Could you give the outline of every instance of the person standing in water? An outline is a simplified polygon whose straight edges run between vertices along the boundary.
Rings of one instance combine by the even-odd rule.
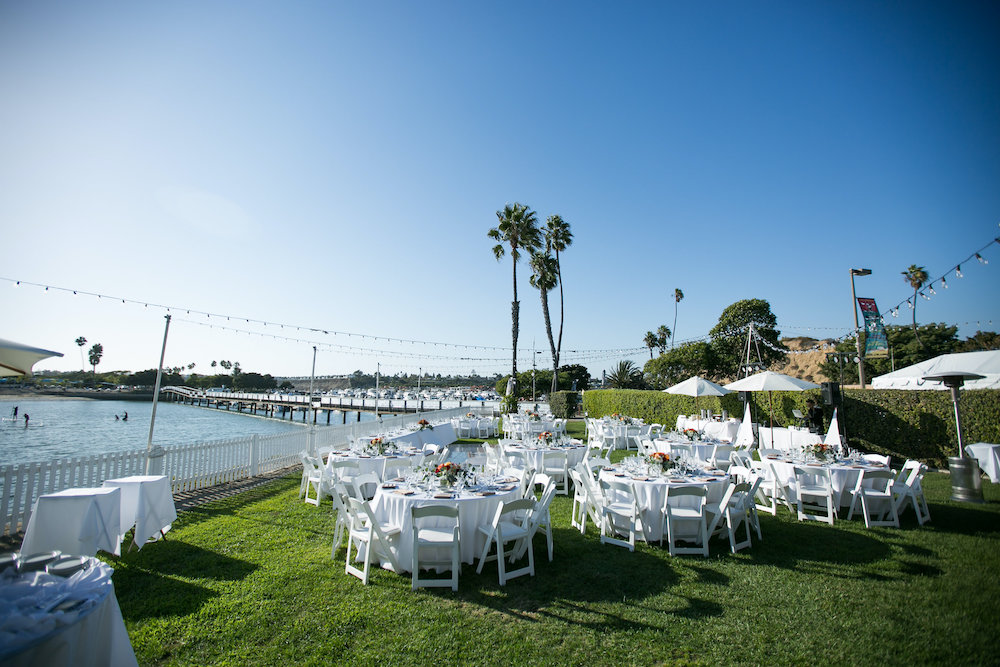
[[[13,419],[16,420],[18,416],[18,406],[14,406],[13,408],[12,415]]]
[[[127,421],[128,417],[127,411],[124,411],[123,418],[122,416],[122,421]]]
[[[27,428],[29,424],[30,415],[26,413],[24,414],[25,428]]]

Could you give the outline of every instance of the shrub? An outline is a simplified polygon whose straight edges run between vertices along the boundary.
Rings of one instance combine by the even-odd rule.
[[[575,415],[579,404],[580,395],[576,392],[560,391],[551,395],[549,399],[549,407],[555,417],[562,418],[569,418]]]

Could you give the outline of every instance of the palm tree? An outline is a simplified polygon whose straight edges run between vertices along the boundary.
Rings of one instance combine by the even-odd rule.
[[[667,340],[672,338],[671,330],[664,325],[660,325],[657,330],[657,346],[659,349],[661,354],[666,351]]]
[[[547,252],[533,251],[529,263],[533,273],[529,280],[531,286],[539,289],[545,325],[553,361],[553,369],[557,368],[558,364],[555,344],[553,338],[548,302],[548,292],[556,287],[557,279],[555,260]],[[551,391],[556,391],[555,387]]]
[[[83,354],[83,347],[87,342],[87,338],[81,336],[75,339],[75,343],[80,347],[81,360],[81,364],[82,370],[86,370],[85,369]]]
[[[912,307],[912,325],[915,337],[919,345],[924,349],[924,345],[920,339],[917,330],[915,315],[918,291],[928,279],[928,275],[924,267],[921,267],[914,264],[910,266],[907,270],[901,272],[905,281],[912,287],[914,291]]]
[[[512,317],[512,379],[517,377],[516,357],[519,328],[519,302],[517,296],[516,268],[522,249],[528,252],[539,249],[541,242],[536,215],[528,206],[518,203],[505,205],[503,210],[496,212],[498,226],[488,231],[488,237],[498,242],[493,248],[493,253],[498,262],[506,252],[505,244],[509,246],[513,270],[512,278],[513,286]]]
[[[641,387],[642,376],[641,372],[632,361],[624,360],[619,363],[607,376],[608,384],[613,388],[624,389]]]
[[[644,345],[649,348],[650,352],[650,357],[652,361],[653,357],[653,349],[659,346],[659,341],[657,335],[651,331],[647,331],[644,338]]]
[[[678,306],[679,302],[684,298],[684,294],[679,288],[675,288],[674,292],[675,304],[675,314],[674,325],[673,330],[676,331],[676,322],[677,318]],[[671,333],[671,350],[674,346],[674,337]]]
[[[103,348],[102,344],[98,343],[91,347],[88,353],[89,361],[92,365],[93,372],[96,382],[96,367],[100,362],[103,355]]]
[[[556,391],[558,386],[558,371],[563,331],[564,315],[563,285],[561,275],[560,252],[566,249],[572,242],[573,236],[569,225],[558,215],[552,215],[547,218],[545,233],[546,249],[555,253],[556,276],[560,291],[560,323],[553,369],[552,392]]]

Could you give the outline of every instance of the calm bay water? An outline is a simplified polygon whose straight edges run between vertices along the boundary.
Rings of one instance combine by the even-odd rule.
[[[76,399],[41,399],[21,400],[9,399],[0,401],[0,416],[7,419],[0,423],[0,465],[37,462],[103,453],[146,449],[152,404],[143,402]],[[261,434],[283,433],[303,428],[303,423],[265,419],[235,412],[169,403],[159,403],[157,413],[153,442],[164,447]],[[18,422],[10,421],[14,405],[18,407]],[[331,417],[331,425],[340,424],[340,414]],[[317,426],[325,427],[325,415],[321,413]],[[128,421],[115,421],[115,415],[121,417],[127,411]],[[30,415],[29,427],[25,428],[23,417],[25,413]],[[372,414],[362,413],[363,422],[373,418]],[[348,421],[357,419],[356,413],[348,413]]]

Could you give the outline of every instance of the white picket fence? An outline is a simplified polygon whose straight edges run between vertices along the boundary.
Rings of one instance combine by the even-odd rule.
[[[313,449],[321,451],[344,448],[358,438],[415,427],[422,417],[437,423],[475,410],[467,406],[421,414],[398,415],[375,421],[309,429],[301,428],[295,432],[269,435],[259,435],[164,448],[163,473],[170,477],[173,493],[198,489],[270,473],[300,463],[302,452],[310,449],[310,438],[314,438]],[[38,496],[70,488],[100,486],[104,480],[145,473],[147,451],[104,454],[45,462],[0,466],[0,534],[14,533],[26,526]]]

